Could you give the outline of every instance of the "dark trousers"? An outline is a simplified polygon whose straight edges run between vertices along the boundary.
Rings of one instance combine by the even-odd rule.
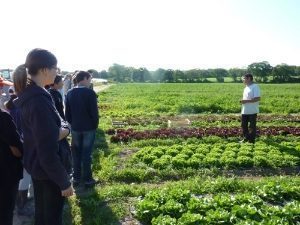
[[[65,198],[61,196],[61,191],[58,185],[53,182],[49,180],[40,180],[32,179],[34,188],[35,211],[35,225],[62,225],[62,220],[64,200]]]
[[[255,142],[256,134],[256,124],[257,114],[242,114],[242,120],[241,124],[244,138],[251,143],[253,143]]]
[[[83,180],[84,182],[88,182],[93,179],[92,174],[91,166],[92,162],[92,152],[95,139],[95,130],[90,130],[92,131],[86,131],[80,132],[76,131],[72,131],[72,150],[73,158],[74,174],[73,176],[76,181],[80,181],[81,179],[81,169],[83,170],[82,173]]]
[[[0,186],[0,225],[12,225],[13,223],[13,214],[16,198],[18,187],[18,182],[20,181],[13,182],[11,183],[4,180],[1,181],[3,181]]]

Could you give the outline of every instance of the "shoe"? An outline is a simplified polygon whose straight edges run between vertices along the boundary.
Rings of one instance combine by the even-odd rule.
[[[90,187],[94,187],[98,182],[98,181],[92,178],[92,179],[89,180],[84,183],[85,187],[89,188]]]
[[[240,144],[248,142],[248,140],[247,139],[243,139],[239,141]]]

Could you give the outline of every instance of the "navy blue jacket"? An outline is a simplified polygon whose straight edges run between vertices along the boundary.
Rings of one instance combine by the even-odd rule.
[[[20,110],[21,116],[21,123],[23,132],[24,146],[24,166],[34,179],[41,180],[50,180],[54,182],[63,190],[67,189],[70,185],[69,176],[65,168],[59,155],[59,146],[58,142],[59,136],[59,132],[61,125],[61,120],[55,107],[50,94],[44,89],[32,83],[19,95],[19,96],[14,102]]]
[[[99,120],[98,108],[97,103],[97,98],[96,93],[92,90],[88,88],[84,87],[75,87],[68,91],[66,98],[66,109],[65,113],[66,119],[71,125],[72,130],[80,132],[85,131],[89,131],[97,129]]]

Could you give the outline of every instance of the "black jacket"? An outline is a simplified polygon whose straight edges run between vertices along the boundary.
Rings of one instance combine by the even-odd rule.
[[[99,120],[97,101],[97,97],[94,91],[88,88],[84,87],[76,87],[68,91],[66,98],[66,110],[65,114],[66,116],[66,120],[71,124],[72,130],[81,132],[82,131],[88,131],[97,129]]]
[[[55,89],[50,88],[49,90],[48,90],[51,95],[54,102],[56,108],[58,112],[61,117],[61,118],[65,120],[64,109],[63,103],[63,99],[60,93],[60,92]]]
[[[24,145],[24,166],[34,179],[41,180],[51,180],[59,186],[61,190],[64,190],[70,186],[69,177],[59,155],[59,146],[58,142],[59,134],[59,130],[61,126],[61,120],[56,110],[50,94],[44,89],[32,83],[24,90],[14,102],[21,112],[21,123],[23,131]]]
[[[11,116],[6,112],[2,112],[0,108],[0,178],[1,182],[5,182],[14,183],[19,181],[23,176],[23,169],[21,159],[14,156],[11,151],[9,146],[13,146],[18,148],[22,153],[23,149],[21,140],[15,125]]]

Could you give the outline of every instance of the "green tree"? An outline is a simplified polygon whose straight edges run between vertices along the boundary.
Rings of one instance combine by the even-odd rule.
[[[273,81],[276,82],[288,82],[292,80],[292,78],[295,74],[295,68],[294,66],[290,66],[286,64],[281,64],[276,66],[275,66],[272,71]]]
[[[109,67],[108,72],[109,70],[109,77],[110,77],[114,80],[118,82],[124,82],[125,80],[126,75],[128,75],[128,71],[126,71],[126,67],[122,65],[117,64],[113,64],[113,66]]]
[[[170,69],[168,69],[164,74],[163,80],[164,82],[173,83],[174,81],[174,70]]]
[[[246,70],[244,69],[234,68],[232,68],[228,70],[229,77],[230,76],[233,80],[234,82],[238,82],[242,80],[240,79],[246,72]]]
[[[106,70],[102,70],[99,74],[100,78],[105,79],[109,78],[108,77],[108,72]]]
[[[165,69],[160,68],[155,71],[151,73],[152,79],[154,82],[163,82],[164,76],[164,75],[166,71]]]
[[[266,61],[262,61],[264,62],[259,62],[250,64],[248,67],[248,71],[252,73],[256,78],[257,81],[262,82],[267,82],[268,80],[268,76],[270,76],[272,71],[272,66]]]
[[[97,70],[93,69],[89,69],[87,72],[89,72],[92,76],[92,77],[96,78],[100,78],[100,76]]]
[[[218,69],[214,69],[213,72],[214,75],[218,83],[219,82],[224,82],[224,77],[228,76],[228,74],[227,70],[220,68],[216,68]]]

